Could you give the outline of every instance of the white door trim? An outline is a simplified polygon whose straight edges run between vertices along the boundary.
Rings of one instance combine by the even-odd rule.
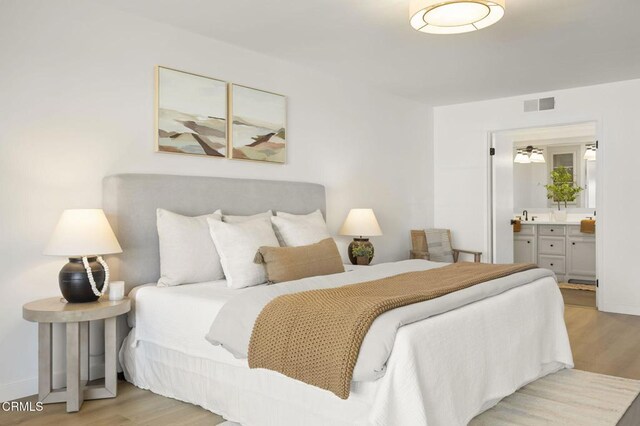
[[[487,134],[486,150],[488,158],[487,163],[488,167],[487,174],[488,183],[487,188],[487,216],[488,220],[487,229],[487,243],[488,261],[493,263],[494,253],[494,212],[495,208],[494,199],[494,165],[493,156],[489,155],[491,148],[495,148],[494,143],[494,135],[498,133],[515,130],[532,129],[543,127],[565,126],[589,123],[595,123],[596,129],[596,138],[598,145],[596,161],[597,173],[596,181],[597,185],[596,196],[597,225],[596,240],[596,274],[598,282],[598,288],[596,294],[596,305],[598,309],[603,308],[605,302],[602,289],[607,285],[604,273],[605,256],[602,249],[606,230],[606,218],[604,187],[604,167],[606,155],[606,145],[602,138],[604,124],[602,118],[587,118],[587,119],[570,122],[553,122],[545,124],[489,130]]]

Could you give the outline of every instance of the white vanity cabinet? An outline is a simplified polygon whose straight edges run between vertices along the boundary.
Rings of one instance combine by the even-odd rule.
[[[514,233],[514,263],[535,263],[539,266],[554,271],[559,282],[567,282],[571,280],[577,280],[596,281],[596,258],[595,235],[581,233],[579,225],[539,223],[522,223],[521,232]]]
[[[535,232],[535,226],[531,225],[522,225],[520,233],[514,233],[514,263],[537,263],[537,242]]]
[[[566,262],[564,256],[540,255],[537,264],[542,268],[549,269],[553,271],[556,275],[559,282],[566,282]]]
[[[568,233],[567,242],[567,258],[568,272],[573,279],[595,280],[596,274],[596,246],[594,234],[581,234],[579,226],[567,226]]]

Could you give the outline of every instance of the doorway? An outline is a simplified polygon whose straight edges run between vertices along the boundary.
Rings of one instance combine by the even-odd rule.
[[[490,175],[490,223],[491,255],[493,263],[534,263],[555,273],[562,289],[597,292],[597,255],[595,221],[597,217],[598,157],[597,122],[583,123],[497,131],[490,134],[491,158]]]

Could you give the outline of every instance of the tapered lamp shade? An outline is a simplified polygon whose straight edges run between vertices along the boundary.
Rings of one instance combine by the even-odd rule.
[[[44,252],[45,255],[56,255],[68,257],[77,257],[121,253],[122,250],[104,213],[101,209],[72,209],[64,211]]]
[[[381,236],[382,232],[374,213],[372,209],[351,209],[345,221],[339,231],[339,235],[356,236],[354,237],[363,236],[368,237],[377,236]]]
[[[595,147],[590,147],[586,149],[586,150],[583,158],[588,161],[595,161],[596,159],[596,152]]]

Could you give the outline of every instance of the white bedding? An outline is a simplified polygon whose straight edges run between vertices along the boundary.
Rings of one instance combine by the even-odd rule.
[[[157,287],[155,283],[136,287],[129,295],[133,302],[132,309],[129,314],[128,321],[134,332],[129,340],[129,344],[135,344],[141,340],[153,343],[159,346],[196,356],[214,359],[222,359],[232,363],[236,360],[231,355],[219,350],[212,350],[212,346],[203,338],[209,329],[209,324],[225,303],[245,290],[228,288],[225,280],[169,287]]]
[[[249,370],[245,360],[236,359],[224,349],[210,345],[204,338],[217,311],[238,291],[225,288],[222,282],[180,286],[171,288],[143,287],[135,292],[135,327],[120,352],[127,379],[137,385],[157,393],[200,405],[244,426],[263,425],[404,425],[462,425],[520,387],[547,374],[573,365],[563,314],[564,307],[555,279],[546,277],[503,293],[400,328],[397,334],[385,376],[376,381],[353,383],[349,399],[341,400],[330,393],[267,370]]]
[[[343,273],[305,278],[261,287],[233,298],[218,311],[206,337],[212,344],[222,346],[238,358],[247,358],[254,323],[266,305],[279,296],[305,291],[332,288],[394,276],[399,274],[440,268],[444,264],[420,260],[407,260],[397,262],[381,264],[354,271],[348,274]],[[384,376],[387,361],[394,347],[394,341],[398,329],[411,323],[429,318],[496,295],[545,277],[554,277],[553,271],[536,268],[482,283],[432,299],[400,307],[386,312],[376,318],[371,325],[362,343],[352,377],[352,381],[372,381]]]

